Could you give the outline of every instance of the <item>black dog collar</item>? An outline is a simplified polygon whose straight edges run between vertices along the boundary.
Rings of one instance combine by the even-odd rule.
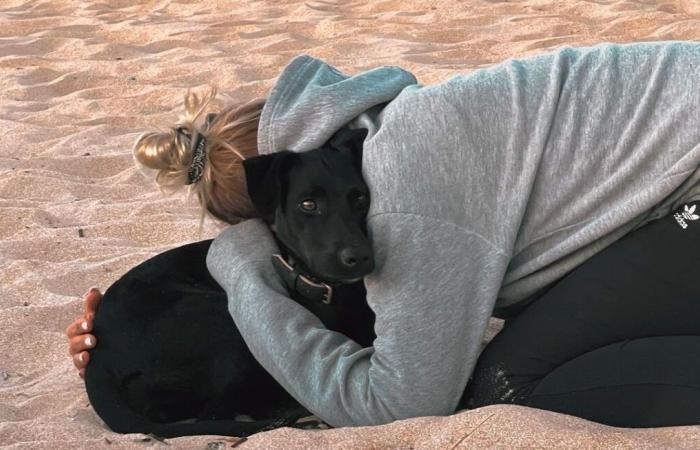
[[[279,254],[272,254],[272,260],[273,266],[278,274],[283,280],[289,289],[297,292],[306,298],[311,300],[323,302],[325,304],[331,304],[333,291],[332,287],[326,283],[313,281],[307,276],[301,274],[299,268],[289,263]]]

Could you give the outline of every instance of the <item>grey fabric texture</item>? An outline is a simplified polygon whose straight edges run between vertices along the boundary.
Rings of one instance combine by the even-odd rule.
[[[532,57],[511,60],[433,85],[421,85],[407,72],[397,67],[384,67],[350,76],[307,54],[295,58],[281,74],[265,105],[258,136],[260,153],[309,150],[325,142],[340,126],[367,128],[362,165],[371,196],[368,227],[376,259],[376,270],[365,278],[368,304],[377,313],[375,346],[366,349],[344,336],[326,329],[316,317],[289,298],[269,259],[277,249],[270,231],[259,219],[249,220],[224,230],[213,242],[206,261],[211,273],[229,295],[229,310],[255,357],[298,401],[333,426],[378,424],[415,416],[450,414],[454,411],[475,364],[486,325],[495,308],[517,305],[630,231],[700,196],[700,44],[691,42],[658,42],[561,49]]]

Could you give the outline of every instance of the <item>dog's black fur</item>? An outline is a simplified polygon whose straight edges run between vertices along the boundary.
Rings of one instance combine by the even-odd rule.
[[[192,244],[162,253],[129,271],[105,292],[94,321],[94,331],[99,343],[92,351],[85,378],[89,399],[95,410],[112,430],[123,433],[150,433],[164,438],[188,435],[210,434],[244,436],[266,429],[287,425],[310,413],[291,397],[254,359],[229,314],[226,294],[207,271],[205,259],[211,240]],[[244,164],[251,198],[266,222],[274,229],[282,252],[297,259],[307,273],[334,286],[333,302],[329,305],[290,292],[292,297],[319,317],[328,328],[345,334],[364,346],[371,346],[374,339],[374,315],[366,302],[364,284],[356,280],[373,270],[373,261],[365,226],[368,192],[360,171],[361,147],[366,132],[342,129],[322,148],[302,153],[283,152],[249,159]],[[253,421],[235,420],[240,413],[251,416]],[[315,209],[311,210],[309,200],[314,201]]]

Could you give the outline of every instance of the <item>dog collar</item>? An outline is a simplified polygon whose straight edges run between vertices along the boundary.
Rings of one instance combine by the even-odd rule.
[[[273,266],[278,274],[283,280],[289,289],[298,293],[308,299],[321,302],[325,304],[331,304],[333,291],[332,287],[326,283],[314,281],[308,276],[301,273],[299,267],[288,262],[279,254],[272,254],[272,260]]]

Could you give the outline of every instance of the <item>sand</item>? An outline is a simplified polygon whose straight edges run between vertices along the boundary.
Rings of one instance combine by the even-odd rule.
[[[700,1],[696,0],[435,0],[403,1],[399,0],[155,1],[4,0],[0,1],[0,285],[0,446],[13,449],[46,448],[228,448],[237,443],[243,448],[620,448],[700,448],[700,426],[636,430],[613,428],[556,413],[511,406],[493,406],[444,417],[410,419],[383,426],[315,431],[281,429],[259,434],[244,442],[207,437],[173,439],[164,444],[140,435],[118,435],[107,430],[89,406],[82,383],[68,358],[64,328],[81,310],[79,298],[92,284],[103,289],[136,263],[172,247],[215,236],[222,226],[208,221],[201,236],[197,234],[198,208],[181,195],[165,197],[133,166],[130,148],[137,134],[147,129],[167,125],[177,118],[185,89],[216,85],[233,100],[266,95],[283,66],[296,54],[306,53],[325,60],[350,74],[384,64],[404,66],[426,85],[516,56],[535,54],[567,44],[700,38]]]

